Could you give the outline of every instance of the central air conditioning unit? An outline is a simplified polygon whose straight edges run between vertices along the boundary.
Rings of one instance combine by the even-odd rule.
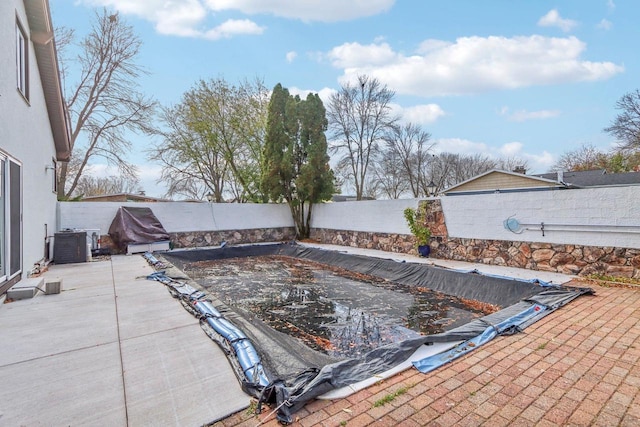
[[[78,263],[87,261],[87,237],[85,231],[74,232],[70,231],[66,232],[55,233],[54,238],[54,264]]]

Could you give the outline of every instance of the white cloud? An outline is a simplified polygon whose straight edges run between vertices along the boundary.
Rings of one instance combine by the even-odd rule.
[[[294,51],[289,51],[288,53],[287,51],[286,58],[287,62],[289,63],[293,62],[296,57],[297,57],[297,53]]]
[[[408,107],[403,107],[398,104],[390,104],[393,114],[400,116],[404,122],[411,122],[417,125],[424,125],[434,123],[440,118],[446,115],[445,111],[437,104],[425,104]],[[288,88],[290,94],[300,96],[301,99],[305,99],[309,93],[318,93],[319,96],[326,108],[330,100],[331,96],[337,92],[335,89],[325,87],[319,91],[313,90],[302,89],[295,87]]]
[[[298,95],[301,99],[305,99],[309,93],[317,93],[326,108],[328,104],[332,94],[338,92],[334,89],[330,88],[323,88],[319,91],[315,90],[302,89],[295,87],[288,88],[290,94],[294,95]]]
[[[556,158],[550,153],[545,150],[539,154],[525,153],[521,153],[517,156],[522,159],[527,161],[529,168],[527,169],[533,173],[543,173],[548,171],[556,162]]]
[[[605,80],[623,71],[625,67],[609,62],[594,62],[580,58],[587,45],[575,37],[555,38],[534,35],[509,38],[496,36],[484,37],[461,37],[453,43],[428,40],[421,45],[416,54],[409,56],[395,52],[387,43],[363,45],[358,43],[346,43],[330,50],[325,56],[336,67],[344,70],[340,79],[342,83],[355,80],[358,75],[365,74],[378,79],[399,93],[426,96],[458,95],[534,86],[587,81]]]
[[[421,42],[416,52],[417,53],[425,55],[431,52],[442,50],[447,48],[454,44],[447,41],[432,39],[428,39]]]
[[[410,107],[400,107],[394,110],[401,116],[403,121],[421,125],[431,124],[435,122],[446,114],[440,106],[436,104],[424,104]]]
[[[482,154],[491,155],[491,149],[487,144],[475,142],[469,140],[458,138],[441,138],[433,141],[437,143],[434,147],[434,152],[439,153],[447,152],[445,153],[464,154]]]
[[[261,27],[249,20],[228,20],[218,26],[203,33],[204,38],[211,40],[217,40],[223,38],[230,38],[237,35],[258,35],[263,33],[265,27]]]
[[[613,0],[608,0],[607,2],[607,6],[610,11],[613,11],[616,7],[616,6]]]
[[[166,3],[154,10],[151,16],[144,11],[140,11],[140,13],[132,12],[132,13],[140,16],[151,21],[155,23],[156,31],[161,34],[170,35],[175,35],[185,37],[198,37],[200,32],[195,29],[206,18],[206,10],[196,1],[189,1],[185,3]],[[126,9],[122,12],[127,13]]]
[[[249,14],[268,14],[281,17],[306,21],[334,22],[351,20],[376,15],[388,11],[394,4],[396,0],[306,0],[302,1],[280,0],[204,0],[208,7],[213,11],[234,10]]]
[[[561,17],[559,13],[556,9],[552,9],[545,15],[539,19],[538,24],[539,26],[550,27],[556,27],[560,28],[564,32],[568,32],[572,30],[576,25],[577,27],[577,22],[569,19],[565,19]]]
[[[153,23],[160,34],[216,40],[241,35],[258,35],[264,33],[264,28],[256,23],[247,19],[229,20],[212,28],[206,28],[206,22],[209,17],[215,19],[216,13],[223,11],[239,12],[245,14],[264,14],[305,21],[330,22],[346,21],[376,15],[390,10],[396,0],[353,0],[346,2],[342,0],[308,0],[302,1],[280,0],[78,0],[78,2],[93,6],[108,7],[127,15],[133,15]]]
[[[330,51],[326,55],[334,67],[339,68],[355,68],[360,67],[383,66],[386,64],[393,63],[403,58],[400,55],[395,53],[387,43],[364,45],[357,43],[347,43],[335,47]]]
[[[263,33],[265,28],[260,26],[254,22],[246,19],[240,20],[228,20],[212,28],[205,28],[204,23],[211,12],[201,0],[185,0],[177,1],[155,0],[80,0],[84,3],[93,6],[101,6],[108,7],[127,15],[133,15],[154,23],[156,31],[160,34],[216,40],[241,35],[258,35]]]
[[[162,167],[159,165],[145,163],[145,164],[137,164],[138,171],[138,175],[140,179],[140,186],[145,192],[147,196],[162,198],[166,193],[167,189],[164,183],[156,182],[160,179],[162,171]]]
[[[610,30],[613,24],[612,23],[612,22],[606,19],[602,19],[596,26],[596,28],[607,31],[608,30]]]
[[[328,103],[332,95],[337,92],[335,89],[331,88],[326,88],[326,87],[321,89],[321,90],[317,92],[319,96],[325,105]]]
[[[558,116],[562,113],[558,110],[540,110],[536,111],[518,110],[511,113],[507,107],[503,107],[500,112],[501,115],[507,116],[509,121],[522,122],[530,120],[536,120],[553,118]]]
[[[435,154],[444,152],[465,155],[474,155],[478,154],[487,156],[494,159],[503,158],[518,158],[527,162],[528,170],[532,173],[541,173],[549,170],[556,160],[552,154],[544,150],[540,153],[532,153],[524,151],[524,144],[516,141],[506,143],[497,147],[492,147],[484,143],[457,138],[443,138],[433,141],[437,143],[434,149]]]
[[[513,157],[518,156],[521,152],[524,145],[520,142],[512,142],[504,144],[498,150],[501,155],[505,157]]]

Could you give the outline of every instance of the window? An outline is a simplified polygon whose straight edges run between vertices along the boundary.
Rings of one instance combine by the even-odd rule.
[[[28,82],[29,78],[28,73],[29,70],[28,65],[28,40],[25,31],[18,21],[16,21],[16,68],[17,88],[26,99],[29,100]]]

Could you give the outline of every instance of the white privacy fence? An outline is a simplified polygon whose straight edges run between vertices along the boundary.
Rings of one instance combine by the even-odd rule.
[[[108,234],[108,230],[120,206],[143,207],[149,207],[164,227],[169,233],[180,232],[237,230],[284,227],[292,227],[293,223],[288,206],[284,204],[256,204],[171,202],[137,203],[91,202],[59,202],[58,230],[69,228],[74,229],[99,229],[102,234]]]
[[[444,196],[441,200],[449,236],[455,238],[517,241],[636,248],[640,248],[640,186],[627,186],[573,190],[508,193],[455,196]],[[292,227],[293,223],[287,204],[222,204],[179,202],[136,203],[89,202],[59,202],[58,230],[67,228],[100,230],[105,235],[120,205],[150,207],[168,232],[216,231]],[[410,234],[402,214],[406,207],[417,207],[418,199],[389,200],[327,203],[315,205],[311,224],[312,228],[399,234]]]

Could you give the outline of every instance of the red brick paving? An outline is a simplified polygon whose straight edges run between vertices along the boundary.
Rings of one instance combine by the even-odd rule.
[[[640,293],[640,289],[593,286],[596,296],[583,296],[532,325],[521,334],[499,337],[475,351],[426,375],[411,369],[344,399],[332,401],[313,401],[295,415],[294,426],[314,427],[337,426],[486,426],[556,426],[561,425],[584,426],[640,426]],[[243,412],[215,423],[215,427],[278,426],[273,416],[265,419],[268,409],[258,416]],[[404,387],[409,390],[382,406],[374,407],[374,402]]]

